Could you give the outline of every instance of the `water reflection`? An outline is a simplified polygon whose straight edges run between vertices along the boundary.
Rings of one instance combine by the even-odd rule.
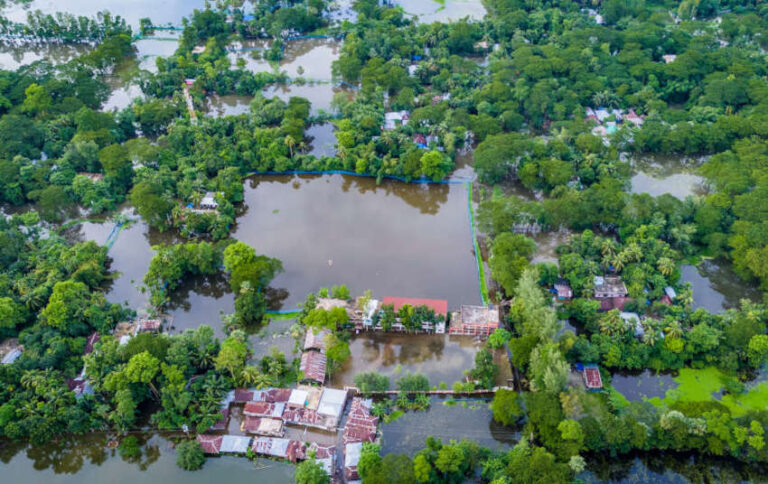
[[[619,392],[631,401],[639,401],[656,397],[661,398],[665,398],[667,390],[676,388],[678,384],[674,379],[673,374],[656,374],[648,370],[641,372],[618,372],[611,375],[611,384],[615,390]]]
[[[691,195],[698,195],[706,193],[705,180],[702,176],[697,175],[693,172],[704,160],[679,157],[657,155],[639,158],[632,160],[632,166],[635,172],[631,179],[631,193],[647,193],[655,197],[665,194],[669,194],[679,199],[683,199]]]
[[[424,448],[426,438],[432,436],[447,443],[451,440],[470,440],[492,449],[502,451],[511,448],[519,438],[519,432],[514,428],[502,426],[493,421],[492,413],[489,407],[489,401],[477,400],[466,402],[458,402],[454,405],[446,405],[442,399],[433,398],[431,406],[425,411],[409,411],[393,422],[382,424],[381,450],[383,454],[395,453],[412,455]]]
[[[205,111],[210,115],[217,117],[245,114],[250,112],[250,103],[254,97],[248,96],[226,95],[219,96],[215,95],[206,100]]]
[[[734,273],[729,263],[725,261],[704,260],[697,266],[685,265],[681,267],[681,281],[690,283],[693,290],[693,309],[703,308],[712,313],[720,313],[729,308],[738,307],[741,299],[747,299],[760,302],[761,294],[759,290],[747,284]]]
[[[374,179],[336,175],[322,176],[264,176],[252,178],[245,188],[245,209],[238,219],[232,236],[255,247],[258,252],[282,260],[285,271],[274,279],[272,286],[287,289],[290,294],[284,302],[290,309],[320,287],[346,283],[355,295],[369,288],[377,295],[397,295],[446,299],[452,307],[479,303],[475,262],[466,206],[466,187],[459,185],[424,185],[385,181],[379,186]]]
[[[181,332],[187,329],[194,329],[204,324],[211,326],[219,337],[224,335],[221,314],[230,314],[234,312],[234,294],[231,293],[228,279],[222,272],[212,275],[187,278],[175,289],[171,295],[170,301],[166,306],[166,312],[173,317],[172,333]]]
[[[303,97],[309,100],[311,104],[311,114],[316,115],[322,110],[329,113],[333,112],[332,103],[334,95],[338,93],[346,93],[350,97],[354,94],[351,90],[337,87],[333,87],[328,83],[309,83],[305,84],[278,84],[267,87],[262,91],[266,98],[278,97],[287,103],[291,97]]]
[[[266,72],[280,71],[284,72],[291,78],[302,78],[328,82],[332,80],[331,66],[333,61],[338,59],[340,51],[340,42],[330,39],[304,39],[285,42],[281,60],[275,64],[263,58],[263,53],[271,47],[271,41],[258,39],[256,40],[244,40],[230,44],[228,57],[233,67],[237,67],[240,60],[244,63],[243,67],[247,70],[255,73]]]
[[[194,9],[202,9],[204,5],[204,0],[132,0],[128,3],[124,0],[32,0],[28,2],[19,2],[8,7],[3,13],[9,20],[16,22],[26,22],[28,12],[40,10],[45,14],[53,14],[57,12],[67,12],[77,16],[94,17],[97,12],[107,10],[114,15],[121,15],[137,34],[140,18],[149,17],[156,26],[170,24],[181,27],[182,18],[191,14]]]
[[[326,156],[332,157],[337,155],[336,143],[335,126],[331,123],[327,122],[312,125],[306,129],[306,136],[309,140],[310,146],[309,154],[319,158]]]
[[[409,14],[418,16],[418,23],[446,22],[455,21],[467,17],[471,20],[480,20],[486,15],[486,10],[481,0],[445,0],[441,2],[430,0],[395,0],[395,3],[403,7],[404,11]]]
[[[52,65],[57,65],[66,63],[86,53],[92,49],[92,46],[86,45],[71,44],[29,43],[28,42],[20,43],[5,40],[0,43],[0,68],[13,71],[17,70],[19,67],[31,64],[37,61],[43,60]]]
[[[767,482],[765,466],[743,464],[737,461],[722,458],[704,457],[693,454],[667,452],[661,453],[632,454],[616,457],[611,457],[604,455],[587,455],[587,470],[576,477],[586,483],[604,483],[627,484],[636,483],[683,484]]]
[[[350,340],[349,345],[352,356],[339,372],[330,379],[336,386],[353,385],[355,375],[365,372],[375,372],[390,377],[393,387],[397,379],[408,372],[424,374],[428,377],[431,385],[436,386],[442,382],[450,386],[454,382],[463,380],[465,371],[474,367],[474,357],[482,346],[472,338],[445,335],[361,333]]]
[[[132,433],[139,441],[141,455],[137,458],[123,458],[117,449],[107,449],[108,436],[99,433],[62,439],[58,442],[42,446],[30,446],[23,444],[4,442],[0,449],[0,458],[2,462],[3,482],[14,483],[93,484],[133,482],[139,480],[144,483],[173,484],[203,484],[222,478],[229,482],[249,482],[255,479],[270,483],[287,484],[293,482],[294,467],[290,464],[274,461],[255,470],[252,462],[246,458],[230,457],[208,458],[200,471],[186,472],[175,465],[176,455],[169,435]]]
[[[153,73],[157,73],[156,61],[158,57],[168,57],[173,55],[178,48],[179,44],[177,41],[142,39],[134,42],[137,52],[137,58],[139,61],[139,68]]]

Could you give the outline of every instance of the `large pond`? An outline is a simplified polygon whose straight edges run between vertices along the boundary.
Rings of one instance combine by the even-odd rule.
[[[232,237],[248,243],[259,252],[282,260],[285,271],[274,280],[267,296],[271,308],[294,308],[311,292],[337,284],[347,284],[355,295],[370,288],[377,297],[400,296],[447,299],[451,308],[481,303],[467,210],[467,191],[463,185],[427,185],[385,181],[378,186],[374,179],[336,175],[321,176],[265,176],[253,178],[246,182],[244,210],[238,218]],[[119,232],[110,250],[111,269],[120,273],[108,289],[108,300],[118,303],[127,302],[133,309],[147,306],[148,295],[141,291],[142,281],[154,254],[151,245],[176,243],[181,240],[172,232],[159,233],[138,220]],[[174,329],[181,330],[207,324],[221,331],[220,315],[234,312],[234,298],[225,277],[219,275],[187,280],[174,292],[168,311],[174,318]],[[105,244],[115,225],[112,221],[94,222],[77,224],[68,231],[70,237]],[[124,213],[138,219],[130,208],[124,208]]]
[[[480,20],[485,16],[486,11],[481,0],[445,0],[441,1],[431,0],[394,0],[394,4],[401,6],[406,13],[417,16],[418,22],[422,23],[443,22],[447,22],[459,20],[467,17],[471,20]]]
[[[712,313],[719,313],[729,308],[738,307],[741,299],[747,299],[755,301],[761,301],[761,294],[759,290],[746,283],[734,273],[729,263],[722,261],[704,260],[697,266],[687,265],[681,266],[681,281],[690,283],[693,290],[693,309],[703,308]]]
[[[107,10],[114,15],[121,15],[137,34],[141,18],[150,18],[155,25],[162,26],[169,24],[176,26],[181,26],[182,18],[191,14],[194,9],[203,9],[205,1],[201,0],[133,0],[129,1],[121,0],[32,0],[12,5],[3,11],[4,15],[12,21],[19,22],[26,22],[28,12],[39,10],[46,14],[52,14],[56,12],[65,12],[80,16],[94,17],[97,12]]]
[[[447,299],[451,309],[463,304],[481,303],[467,207],[467,189],[464,185],[432,184],[411,184],[386,180],[377,186],[375,179],[340,175],[321,176],[264,176],[252,178],[246,185],[244,213],[238,218],[233,237],[248,243],[259,252],[282,260],[285,271],[272,282],[273,287],[288,290],[283,306],[290,309],[320,287],[344,283],[357,295],[370,288],[376,297],[397,296]]]
[[[53,444],[36,447],[0,442],[0,454],[2,482],[7,483],[90,484],[141,482],[147,484],[206,484],[212,482],[261,482],[288,484],[293,482],[294,467],[288,463],[259,459],[256,467],[252,461],[241,457],[220,457],[207,459],[202,469],[195,472],[185,471],[176,466],[176,453],[172,447],[172,442],[162,435],[143,436],[137,433],[142,445],[142,456],[135,460],[121,458],[118,451],[106,448],[107,438],[103,433],[65,439]]]
[[[679,199],[684,199],[689,196],[702,194],[706,193],[706,186],[704,177],[696,174],[695,170],[704,160],[657,155],[639,158],[632,160],[632,165],[634,173],[631,179],[631,193],[647,193],[655,197],[665,194],[669,194]]]
[[[503,426],[493,421],[492,412],[489,407],[489,401],[482,400],[460,401],[447,406],[444,399],[433,398],[431,406],[427,410],[407,412],[393,422],[381,424],[381,449],[383,454],[395,453],[412,455],[425,447],[425,439],[430,436],[440,439],[446,444],[451,440],[459,441],[463,439],[474,441],[493,450],[503,451],[512,447],[519,439],[520,435],[517,429]]]

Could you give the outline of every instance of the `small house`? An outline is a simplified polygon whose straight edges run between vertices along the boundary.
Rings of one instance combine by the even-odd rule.
[[[306,458],[306,445],[302,442],[282,438],[264,437],[254,439],[251,449],[255,454],[264,455],[286,459],[295,462]]]
[[[588,391],[590,390],[593,391],[602,389],[603,385],[599,369],[596,365],[592,364],[584,365],[578,364],[577,368],[581,370],[583,375],[585,385]]]
[[[195,82],[195,79],[193,78],[189,78],[185,79],[185,85],[188,86],[193,86]]]
[[[155,319],[142,319],[137,322],[137,332],[158,332],[162,323],[161,320]]]
[[[326,425],[330,427],[336,427],[340,421],[347,401],[347,392],[343,390],[330,388],[324,388],[320,400],[317,410],[318,414],[326,418]]]
[[[410,77],[415,77],[416,74],[419,66],[417,64],[413,64],[408,66],[408,72]]]
[[[440,320],[433,328],[431,321],[421,321],[422,330],[430,332],[433,331],[436,333],[441,334],[445,332],[445,322],[447,318],[447,301],[443,300],[419,298],[385,297],[382,302],[382,306],[392,305],[396,314],[404,306],[409,305],[413,307],[424,306],[431,309]],[[399,321],[392,327],[399,330],[405,329]]]
[[[206,46],[204,45],[197,45],[199,46],[195,46],[192,50],[191,53],[196,55],[204,53],[206,50]]]
[[[217,455],[220,453],[223,436],[221,435],[203,434],[199,434],[196,438],[202,449],[205,454],[213,455]]]
[[[344,472],[345,478],[349,481],[359,480],[360,478],[357,468],[361,456],[362,446],[362,442],[357,443],[350,443],[345,445],[344,449],[345,453]]]
[[[317,351],[307,351],[302,354],[299,368],[304,374],[305,380],[308,380],[323,384],[325,380],[325,375],[327,363],[327,359],[325,354]]]
[[[285,402],[268,403],[270,402],[249,402],[244,405],[243,415],[251,417],[276,418],[281,418],[286,406]]]
[[[220,453],[227,454],[246,454],[250,445],[252,439],[246,436],[228,435],[223,435],[220,447]]]
[[[667,286],[664,290],[666,296],[667,296],[672,300],[674,300],[677,296],[676,291],[671,286]]]
[[[620,316],[629,329],[633,330],[635,336],[639,338],[644,335],[644,330],[640,318],[638,314],[633,312],[627,312],[621,311]]]
[[[554,285],[554,289],[557,301],[570,301],[573,296],[573,292],[570,286],[568,281],[564,279],[559,279]]]
[[[604,298],[625,297],[629,294],[623,282],[619,276],[595,276],[594,281],[594,297],[600,299]]]
[[[417,133],[413,138],[413,142],[420,148],[425,149],[428,147],[426,138],[423,134],[419,134]]]
[[[475,51],[481,51],[479,52],[488,51],[490,47],[490,46],[489,42],[484,40],[483,41],[479,41],[474,44],[474,47]]]
[[[662,58],[666,64],[669,64],[675,61],[677,57],[677,55],[671,54],[666,54],[668,55],[663,55]]]
[[[610,311],[616,309],[620,311],[623,311],[627,303],[634,299],[627,297],[610,297],[606,298],[598,299],[600,303],[600,307],[597,311],[604,312]]]
[[[245,416],[241,424],[240,430],[245,433],[253,434],[272,437],[282,437],[284,434],[283,421],[275,418],[265,418],[261,417]]]
[[[79,176],[83,176],[89,179],[93,182],[96,183],[102,181],[104,177],[104,175],[100,173],[81,172],[76,174]]]
[[[330,332],[326,330],[322,330],[316,331],[311,328],[308,328],[305,338],[304,347],[304,351],[318,351],[324,354],[326,347],[325,341]]]
[[[451,325],[449,329],[449,334],[478,336],[481,337],[487,337],[499,327],[500,316],[498,307],[484,306],[462,305],[459,312],[453,314]]]
[[[352,399],[349,412],[347,416],[343,433],[343,443],[346,444],[356,442],[373,442],[376,437],[379,418],[370,413],[373,405],[372,400],[357,397]]]
[[[386,130],[393,130],[400,126],[406,126],[409,119],[409,111],[396,111],[394,112],[389,112],[385,113],[385,123],[383,129]]]
[[[213,192],[207,192],[202,199],[199,204],[199,208],[206,210],[216,210],[219,205],[215,200]]]
[[[4,365],[12,364],[22,355],[22,351],[21,347],[17,347],[12,349],[7,353],[5,355],[2,359],[0,363]]]
[[[594,109],[594,114],[597,119],[601,123],[607,120],[611,115],[611,114],[607,109],[603,108],[599,108],[595,110]]]
[[[644,118],[636,113],[633,109],[630,109],[628,113],[624,118],[627,122],[631,123],[637,127],[641,127],[644,122]]]

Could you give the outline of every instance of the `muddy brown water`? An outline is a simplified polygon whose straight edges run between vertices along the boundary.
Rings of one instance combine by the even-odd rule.
[[[308,176],[256,176],[246,183],[244,213],[238,217],[232,236],[253,246],[258,252],[282,260],[285,271],[274,279],[271,286],[288,290],[282,307],[293,308],[310,292],[314,292],[320,287],[345,283],[355,295],[371,288],[375,297],[396,296],[447,299],[450,308],[457,308],[462,304],[480,304],[480,296],[467,208],[467,188],[462,184],[410,184],[386,180],[377,186],[375,179],[342,175]]]

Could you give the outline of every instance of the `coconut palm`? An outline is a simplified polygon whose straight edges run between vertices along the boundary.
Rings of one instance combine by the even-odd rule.
[[[291,159],[293,156],[293,147],[295,146],[296,142],[295,138],[294,137],[290,135],[286,135],[285,139],[284,140],[285,145],[288,146]]]
[[[674,270],[676,266],[674,260],[668,257],[660,257],[657,262],[657,267],[661,274],[665,276],[669,276]]]
[[[647,345],[654,346],[658,338],[658,331],[654,324],[653,320],[647,319],[641,322],[643,330],[642,342]]]
[[[676,338],[681,338],[683,335],[683,330],[681,325],[679,321],[675,320],[671,320],[666,326],[664,331],[667,335],[667,337],[675,339]]]
[[[600,330],[603,334],[610,336],[622,336],[626,331],[627,327],[618,310],[612,310],[603,315],[598,322]]]
[[[252,385],[256,383],[260,376],[261,372],[257,367],[253,366],[245,366],[241,372],[240,376],[240,380],[243,384],[248,385]]]

